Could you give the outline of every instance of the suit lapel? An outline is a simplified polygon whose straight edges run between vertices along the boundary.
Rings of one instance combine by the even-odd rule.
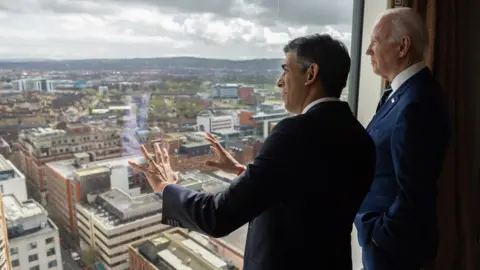
[[[366,130],[369,132],[377,125],[380,120],[384,118],[399,101],[402,95],[408,87],[402,87],[396,91],[385,103],[374,116],[370,122],[367,126]]]

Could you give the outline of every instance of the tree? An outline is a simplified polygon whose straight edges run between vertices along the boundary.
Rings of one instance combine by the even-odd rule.
[[[97,250],[89,246],[88,247],[88,248],[82,251],[82,255],[81,256],[83,261],[87,267],[95,264],[99,262],[99,254]]]

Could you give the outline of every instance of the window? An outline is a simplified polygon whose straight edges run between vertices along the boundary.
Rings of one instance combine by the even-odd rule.
[[[55,260],[48,262],[48,268],[52,268],[57,266],[57,261]]]
[[[40,270],[40,268],[37,264],[37,266],[30,267],[30,270]]]
[[[32,254],[34,255],[29,255],[28,257],[28,261],[30,262],[37,261],[38,259],[38,254]]]
[[[55,243],[54,242],[54,238],[52,237],[48,238],[45,240],[46,245],[47,244]]]
[[[28,250],[32,250],[37,248],[37,243],[36,242],[32,242],[28,244]]]
[[[182,141],[199,143],[184,134],[204,129],[223,131],[240,130],[251,136],[227,137],[225,144],[228,148],[243,149],[252,140],[263,141],[279,121],[289,116],[282,107],[282,97],[275,83],[282,71],[280,67],[284,57],[283,46],[294,37],[319,32],[327,32],[341,39],[349,48],[352,58],[352,76],[340,97],[359,109],[359,117],[367,119],[369,114],[363,111],[367,104],[356,101],[358,86],[366,84],[355,75],[360,60],[355,46],[363,45],[351,28],[359,23],[351,21],[357,17],[355,7],[360,0],[316,1],[255,1],[251,0],[223,1],[221,5],[209,6],[213,1],[205,1],[201,6],[181,4],[195,1],[124,1],[132,4],[119,4],[115,1],[107,1],[100,10],[93,0],[84,0],[93,4],[83,4],[81,9],[67,1],[63,4],[53,4],[47,8],[41,5],[33,7],[23,5],[2,11],[0,28],[5,35],[0,52],[0,59],[9,58],[13,55],[30,59],[63,59],[67,62],[31,62],[18,66],[14,63],[1,66],[7,70],[36,70],[30,73],[0,76],[0,84],[13,90],[49,93],[34,98],[48,105],[52,116],[38,115],[50,123],[67,122],[49,143],[59,146],[58,157],[48,158],[49,162],[55,162],[74,153],[88,151],[92,158],[110,164],[109,158],[120,157],[122,152],[133,155],[144,138],[154,137],[154,128],[158,128],[178,148]],[[46,196],[58,206],[75,204],[76,193],[85,200],[84,189],[94,191],[95,184],[82,183],[82,188],[54,186],[63,181],[49,181],[49,192],[64,190],[71,193],[64,196]],[[176,165],[193,170],[203,169],[204,159],[177,152]],[[240,250],[244,245],[246,230],[245,225],[235,233],[238,237],[224,238],[229,243]],[[64,217],[64,221],[76,220],[66,208],[49,206],[50,216]],[[81,173],[96,171],[88,164],[71,164],[71,171],[65,172],[64,179],[74,176],[76,167],[92,168]],[[24,76],[27,81],[36,81],[38,77],[45,77],[46,83],[26,90]],[[29,187],[39,185],[32,180],[30,165],[24,173]],[[209,152],[208,147],[190,152],[202,157]],[[56,249],[47,247],[45,251],[48,257],[55,255]],[[125,141],[118,143],[109,141],[119,137],[120,132]],[[94,150],[108,148],[103,155],[95,155]],[[28,250],[37,250],[37,243],[29,243]],[[241,111],[252,113],[247,117],[239,117]],[[54,238],[47,238],[45,244],[55,244]],[[29,141],[40,140],[39,136],[30,136]],[[91,138],[95,140],[92,145],[84,146]],[[72,224],[65,222],[57,227],[67,227]],[[25,143],[24,148],[29,150],[33,144]],[[207,116],[198,117],[199,113],[207,111]],[[235,155],[241,158],[245,157],[240,151]],[[24,44],[35,44],[35,50]],[[114,61],[94,59],[119,59]],[[112,131],[112,127],[121,131]]]
[[[55,248],[51,248],[47,250],[47,256],[50,256],[55,255]]]
[[[13,247],[15,248],[10,248],[10,254],[13,255],[18,254],[18,247]]]
[[[20,266],[20,263],[18,259],[14,259],[16,260],[12,260],[11,265],[12,263],[12,267],[16,267]]]

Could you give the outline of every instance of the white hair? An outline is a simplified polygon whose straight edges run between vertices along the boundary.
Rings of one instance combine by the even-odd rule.
[[[380,14],[379,20],[388,16],[392,27],[392,31],[390,34],[390,42],[400,42],[402,37],[407,36],[411,37],[412,46],[414,53],[421,57],[425,57],[428,49],[429,37],[427,26],[424,20],[416,11],[411,8],[405,7],[391,8]]]

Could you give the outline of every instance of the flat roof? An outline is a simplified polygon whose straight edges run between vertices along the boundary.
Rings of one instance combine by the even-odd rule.
[[[88,163],[79,167],[75,165],[75,159],[61,160],[59,161],[49,162],[45,164],[63,177],[74,180],[75,173],[79,171],[82,173],[83,169],[83,175],[87,175],[89,173],[95,172],[96,168],[103,167],[128,166],[128,161],[132,161],[138,164],[144,164],[145,160],[142,155],[136,154],[130,155],[112,159],[101,160]]]
[[[226,135],[240,134],[240,131],[239,131],[232,129],[220,129],[222,130],[217,130],[211,133],[217,134]]]
[[[108,206],[106,210],[114,210],[110,212],[118,217],[116,218],[127,220],[125,219],[130,219],[150,213],[156,212],[159,213],[162,208],[162,201],[155,193],[143,194],[139,196],[133,197],[122,191],[115,188],[110,190],[99,195],[100,200],[98,201],[105,206]]]
[[[159,269],[165,268],[166,266],[177,270],[216,270],[225,269],[227,262],[215,254],[193,238],[191,238],[189,234],[183,230],[178,228],[174,228],[163,232],[153,239],[147,240],[132,246],[138,249],[138,253],[153,264]]]
[[[4,195],[3,198],[4,210],[6,219],[10,221],[16,221],[30,217],[36,216],[37,215],[46,214],[45,208],[41,208],[39,204],[32,200],[28,200],[22,203],[18,201],[14,195]]]

